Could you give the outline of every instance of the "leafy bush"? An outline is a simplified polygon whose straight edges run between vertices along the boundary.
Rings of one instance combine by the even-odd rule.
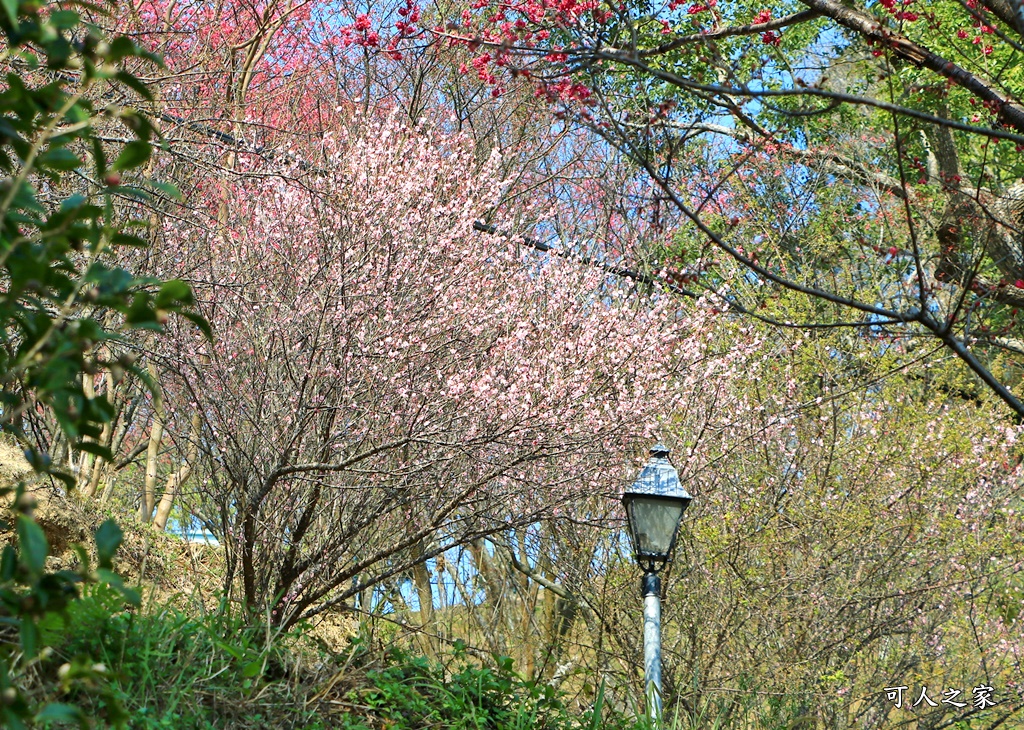
[[[97,111],[93,99],[150,94],[141,81],[125,69],[125,61],[158,63],[158,59],[123,35],[107,41],[95,26],[83,22],[71,1],[48,7],[34,0],[4,0],[0,28],[6,40],[5,89],[0,95],[0,264],[0,427],[19,433],[22,416],[39,405],[50,409],[74,448],[111,458],[107,449],[94,441],[113,414],[107,398],[86,391],[81,374],[108,370],[113,374],[133,369],[132,358],[111,349],[129,329],[161,330],[169,312],[179,312],[209,333],[208,325],[191,311],[193,294],[184,282],[139,278],[110,262],[110,253],[119,247],[148,245],[132,230],[148,228],[146,221],[127,216],[116,201],[152,201],[154,194],[176,195],[175,189],[149,181],[137,172],[151,157],[157,131],[143,113],[113,102]],[[109,149],[96,127],[116,125],[127,131],[129,141]],[[30,452],[35,469],[50,472],[49,457]],[[70,475],[54,473],[73,487]]]
[[[367,687],[357,687],[349,691],[342,705],[348,712],[338,720],[344,730],[367,730],[383,727],[400,730],[434,727],[456,730],[568,730],[576,728],[607,728],[630,727],[633,723],[627,718],[603,717],[600,699],[593,709],[578,717],[567,707],[559,693],[546,683],[525,680],[514,671],[512,658],[498,657],[493,667],[469,664],[457,643],[454,669],[395,650],[390,654],[388,667],[366,672]]]
[[[334,682],[299,670],[292,649],[306,627],[275,638],[264,625],[248,625],[239,612],[224,608],[199,619],[165,606],[142,612],[127,610],[118,592],[105,585],[91,587],[66,617],[43,627],[55,649],[50,665],[86,655],[103,664],[113,698],[123,707],[132,728],[340,728],[347,730],[446,728],[453,730],[564,730],[637,727],[633,720],[606,716],[600,704],[580,717],[570,711],[557,691],[546,684],[527,681],[514,672],[511,658],[499,658],[493,667],[467,662],[465,653],[457,651],[449,667],[395,649],[382,659],[363,652],[345,664],[346,689],[321,702]],[[84,693],[76,699],[102,713],[105,700]],[[359,668],[362,661],[373,662],[374,668]],[[329,664],[341,657],[320,656]]]
[[[112,559],[122,539],[122,533],[113,521],[106,521],[97,531],[95,537],[98,566],[94,571],[85,549],[77,547],[81,567],[76,571],[49,572],[44,569],[49,547],[39,524],[21,513],[17,518],[18,547],[5,545],[0,560],[0,626],[16,631],[17,641],[13,641],[9,630],[0,635],[0,726],[16,729],[52,721],[70,721],[88,727],[87,713],[78,704],[61,701],[66,696],[73,700],[84,690],[91,693],[90,704],[94,714],[116,727],[123,727],[127,718],[120,700],[111,689],[106,666],[95,662],[86,654],[79,654],[64,661],[52,650],[54,624],[74,620],[83,605],[78,593],[78,585],[92,585],[120,607],[139,604],[138,593],[125,587],[113,570]]]
[[[77,656],[92,656],[108,669],[112,692],[130,716],[132,728],[308,727],[308,715],[286,669],[290,660],[262,626],[247,625],[235,612],[223,609],[202,617],[191,617],[166,605],[141,612],[125,610],[117,595],[104,585],[89,590],[64,620],[47,627],[53,634],[56,660],[67,660]]]
[[[135,172],[151,158],[156,130],[142,113],[114,102],[97,111],[93,100],[127,95],[150,96],[143,83],[125,69],[125,61],[159,61],[126,37],[104,38],[97,27],[84,22],[75,7],[101,12],[91,3],[4,0],[0,15],[5,73],[0,102],[0,282],[0,429],[21,436],[23,416],[43,408],[52,413],[68,442],[77,450],[111,458],[109,449],[96,441],[113,412],[108,400],[87,390],[84,378],[106,369],[113,378],[133,369],[132,358],[112,349],[132,329],[160,331],[169,312],[178,312],[210,333],[207,323],[190,311],[194,296],[183,282],[140,278],[110,262],[110,252],[117,247],[146,245],[146,241],[130,231],[147,224],[115,210],[115,200],[151,200],[154,192],[173,195],[175,190],[143,179]],[[138,595],[124,587],[112,569],[112,559],[123,535],[113,522],[104,523],[95,535],[99,566],[93,571],[86,550],[79,548],[80,567],[75,571],[46,571],[49,546],[19,483],[15,489],[0,484],[0,498],[14,491],[16,545],[4,547],[0,568],[0,726],[15,728],[64,720],[89,726],[87,713],[76,704],[54,700],[86,693],[92,713],[118,727],[127,721],[118,698],[110,692],[106,667],[82,654],[60,664],[47,644],[57,623],[76,620],[80,584],[108,585],[119,604],[138,604]],[[73,487],[75,479],[53,467],[50,457],[31,448],[26,453],[35,471],[50,474]],[[96,127],[114,123],[127,130],[128,140],[108,148]]]

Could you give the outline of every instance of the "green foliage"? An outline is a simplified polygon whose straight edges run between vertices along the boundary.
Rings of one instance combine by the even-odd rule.
[[[129,714],[132,728],[302,727],[313,721],[303,709],[284,670],[289,660],[278,644],[270,641],[265,627],[246,624],[241,617],[227,610],[216,611],[204,618],[194,618],[169,607],[140,613],[126,610],[118,595],[105,585],[89,589],[72,612],[45,628],[60,659],[90,655],[108,668],[112,693]],[[95,696],[82,696],[81,701],[86,705],[97,703]]]
[[[92,4],[71,2],[48,7],[35,1],[4,0],[0,23],[5,40],[2,56],[7,71],[0,97],[0,293],[0,428],[19,434],[23,412],[40,407],[49,409],[74,448],[111,459],[108,449],[93,441],[113,415],[108,399],[87,394],[81,377],[103,368],[115,373],[133,369],[131,357],[112,355],[112,348],[129,329],[160,330],[169,313],[178,312],[209,333],[208,324],[188,309],[194,303],[190,289],[180,281],[163,282],[138,277],[108,262],[113,247],[145,244],[142,239],[124,231],[145,225],[115,209],[115,200],[152,200],[148,187],[168,195],[174,190],[142,180],[128,185],[121,176],[149,161],[158,134],[142,113],[112,103],[97,111],[93,100],[125,90],[148,98],[146,86],[122,66],[126,60],[155,62],[159,59],[123,36],[106,42],[96,27],[83,22],[75,7],[97,10]],[[0,726],[15,728],[71,722],[89,728],[93,716],[119,728],[127,721],[121,700],[112,692],[107,669],[83,652],[56,659],[51,643],[57,638],[53,627],[76,619],[88,607],[79,600],[80,585],[102,586],[116,606],[139,605],[138,593],[126,588],[113,570],[112,559],[122,539],[121,530],[110,520],[96,531],[97,568],[92,569],[87,551],[78,547],[79,569],[52,572],[45,569],[49,546],[41,527],[33,520],[20,484],[15,493],[17,546],[4,547],[0,567]],[[97,127],[117,123],[131,136],[112,162]],[[47,454],[26,452],[34,469],[75,485],[72,477],[54,470]],[[42,682],[54,685],[39,698],[29,688]]]
[[[514,671],[511,658],[498,657],[492,667],[472,664],[458,651],[447,666],[394,649],[381,659],[356,647],[341,673],[324,685],[316,675],[304,674],[297,666],[295,647],[309,628],[302,626],[285,635],[269,635],[265,626],[255,626],[224,606],[203,617],[192,617],[168,607],[141,612],[126,610],[122,595],[109,585],[90,585],[72,611],[48,617],[41,631],[54,652],[41,668],[47,680],[42,690],[56,692],[55,666],[87,656],[99,661],[109,685],[108,699],[95,693],[74,695],[87,715],[107,712],[111,700],[123,709],[133,728],[307,728],[332,727],[359,730],[382,727],[516,730],[537,729],[635,728],[633,719],[611,716],[599,702],[582,716],[570,711],[557,691],[549,685],[525,680]],[[346,676],[345,690],[335,690],[329,703],[316,701],[332,689],[338,676]],[[339,661],[342,657],[324,656],[320,660]]]
[[[342,718],[340,726],[346,730],[364,730],[384,726],[397,730],[430,727],[441,727],[456,730],[480,730],[486,728],[505,730],[591,728],[631,727],[633,722],[624,718],[602,717],[602,702],[597,702],[592,710],[578,717],[567,708],[558,692],[548,684],[524,679],[514,671],[512,658],[496,657],[494,666],[480,666],[466,662],[462,653],[455,653],[455,667],[446,667],[396,650],[391,653],[387,668],[367,672],[368,688],[360,687],[349,692],[346,703],[351,713]]]
[[[124,177],[150,160],[157,135],[152,123],[138,111],[111,103],[98,110],[93,100],[127,92],[148,97],[145,85],[121,65],[127,60],[156,63],[159,59],[124,36],[106,42],[95,26],[83,23],[72,1],[56,12],[32,2],[6,1],[0,23],[7,45],[8,71],[0,98],[0,168],[5,176],[0,186],[0,277],[6,283],[0,296],[0,322],[4,323],[0,346],[0,427],[18,433],[21,413],[38,403],[50,409],[75,447],[110,458],[104,447],[84,439],[97,437],[113,412],[106,398],[86,395],[80,375],[107,368],[116,373],[132,369],[132,357],[112,355],[112,346],[130,329],[160,330],[169,313],[178,312],[209,332],[205,322],[188,309],[194,301],[190,289],[180,281],[161,282],[136,276],[105,261],[114,247],[144,245],[144,240],[125,231],[146,225],[115,209],[115,200],[147,201],[156,189],[165,195],[174,190],[140,178],[130,182]],[[100,139],[100,125],[119,125],[133,138],[113,156]],[[46,455],[33,454],[33,466],[44,473],[52,468]],[[55,474],[71,485],[70,476]]]
[[[81,621],[90,606],[79,599],[79,586],[90,586],[107,596],[108,605],[105,616],[116,608],[139,604],[139,594],[125,587],[114,571],[111,560],[122,539],[122,532],[111,519],[106,522],[96,532],[98,567],[93,571],[86,550],[79,548],[80,566],[78,571],[45,572],[45,561],[50,549],[39,525],[23,513],[17,517],[18,548],[8,545],[4,547],[0,561],[0,625],[16,630],[19,643],[0,641],[0,725],[20,729],[62,720],[89,727],[88,715],[78,704],[51,700],[89,690],[95,713],[114,727],[124,727],[127,718],[120,700],[112,691],[106,666],[94,662],[85,654],[70,655],[65,662],[55,657],[53,646],[56,640],[54,626]],[[54,689],[41,701],[25,688],[32,676],[49,676]]]

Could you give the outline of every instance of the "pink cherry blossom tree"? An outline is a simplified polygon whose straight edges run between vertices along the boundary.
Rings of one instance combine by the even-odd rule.
[[[633,292],[599,268],[537,253],[503,237],[481,235],[472,225],[503,194],[494,159],[479,165],[465,140],[443,136],[425,125],[410,128],[391,115],[366,118],[325,138],[319,156],[326,164],[314,173],[239,177],[231,189],[231,215],[221,229],[167,221],[166,264],[190,280],[205,312],[218,323],[217,345],[210,347],[183,331],[176,347],[194,356],[178,362],[175,383],[167,388],[168,407],[182,421],[197,410],[202,418],[202,478],[219,509],[230,557],[229,583],[255,611],[269,605],[280,623],[310,617],[457,544],[568,510],[577,498],[618,488],[622,467],[655,435],[663,418],[719,390],[701,376],[714,363],[726,368],[743,350],[715,355],[707,332],[715,316],[700,308],[684,314],[660,291]]]

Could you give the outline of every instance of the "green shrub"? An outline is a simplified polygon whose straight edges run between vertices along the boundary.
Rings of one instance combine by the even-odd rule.
[[[63,658],[52,647],[59,642],[62,628],[82,618],[90,605],[79,598],[79,586],[90,586],[120,607],[139,604],[138,594],[125,586],[113,571],[112,559],[122,539],[122,532],[112,520],[103,523],[94,535],[99,566],[93,571],[88,553],[78,546],[80,565],[78,570],[45,571],[45,563],[49,548],[41,527],[28,516],[16,515],[17,547],[5,545],[0,560],[0,624],[7,629],[0,637],[0,726],[17,729],[54,722],[73,722],[88,728],[90,714],[116,727],[123,727],[127,718],[119,698],[110,685],[108,668],[85,653]],[[97,607],[93,614],[107,620],[109,607]],[[83,693],[89,695],[87,711],[77,700]]]
[[[113,692],[128,712],[132,728],[316,727],[302,709],[303,704],[286,670],[289,658],[267,634],[266,627],[246,625],[238,614],[224,609],[202,617],[191,617],[171,607],[155,607],[143,612],[126,611],[109,590],[99,586],[87,592],[63,622],[48,628],[55,633],[54,650],[61,660],[79,656],[92,656],[107,667]]]
[[[493,667],[470,664],[457,646],[454,658],[455,669],[398,651],[392,651],[386,668],[368,671],[365,678],[369,686],[353,688],[347,695],[348,714],[341,717],[339,726],[348,730],[369,730],[384,727],[394,730],[411,730],[430,727],[452,730],[569,730],[600,727],[610,729],[631,726],[629,719],[602,717],[601,701],[590,711],[579,717],[569,710],[556,690],[548,684],[525,680],[514,671],[511,657],[498,657]]]

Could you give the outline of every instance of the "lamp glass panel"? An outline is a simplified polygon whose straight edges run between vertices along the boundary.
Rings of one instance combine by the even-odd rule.
[[[637,553],[643,556],[667,558],[684,509],[684,504],[681,500],[642,496],[633,496],[627,506],[631,529],[636,543],[634,547]]]

